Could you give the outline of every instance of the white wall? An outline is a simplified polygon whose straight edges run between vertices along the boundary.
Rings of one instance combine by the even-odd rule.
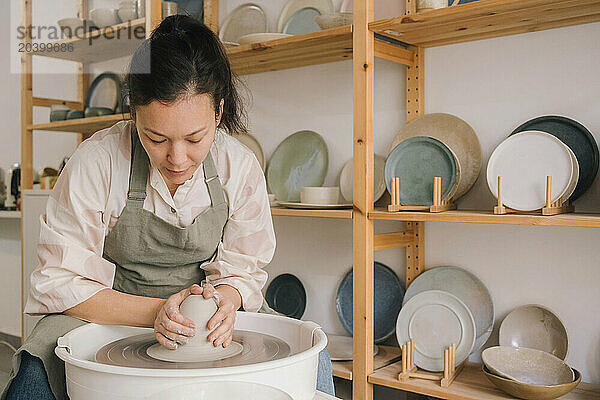
[[[493,148],[520,123],[538,115],[556,113],[572,117],[587,126],[600,141],[600,76],[600,44],[591,38],[600,37],[600,23],[586,25],[426,50],[425,112],[448,112],[465,119],[476,131],[482,144],[484,167]],[[596,244],[600,242],[600,230],[589,229],[429,223],[426,227],[426,265],[460,265],[477,274],[490,289],[496,305],[496,317],[499,322],[513,307],[528,303],[538,303],[551,307],[563,320],[570,334],[569,363],[582,372],[585,381],[600,383],[600,271]],[[252,93],[250,127],[260,140],[268,159],[279,142],[297,130],[312,129],[323,135],[330,150],[330,168],[325,184],[334,185],[344,162],[352,156],[352,80],[351,61],[248,76],[243,78]],[[274,217],[279,248],[268,270],[272,278],[283,272],[295,273],[303,282],[309,298],[305,318],[321,323],[327,332],[344,333],[334,308],[336,286],[352,263],[352,230],[350,221],[285,217]],[[384,156],[394,135],[404,125],[404,67],[384,60],[376,60],[375,97],[375,151]],[[491,208],[494,202],[482,177],[459,203],[460,208]],[[18,268],[16,242],[5,235],[6,223],[0,220],[0,269],[13,271]],[[11,125],[3,136],[13,135],[0,150],[0,162],[19,153],[19,120],[13,117]],[[376,259],[393,268],[404,279],[404,250],[386,250],[375,255]],[[577,210],[600,212],[599,202],[600,186],[597,179],[590,191],[576,203]],[[56,141],[53,137],[46,142],[36,141],[58,161],[70,147]],[[18,78],[2,72],[0,84],[10,89],[10,97],[18,100]],[[377,222],[376,232],[402,230],[402,223]],[[94,67],[120,72],[126,63],[124,59]],[[274,4],[264,0],[257,3],[264,5],[273,24],[278,11]],[[2,309],[1,331],[10,331],[4,317],[14,318],[15,311]],[[221,17],[243,1],[224,0]],[[53,94],[64,86],[53,82],[47,89]],[[1,108],[1,117],[16,115],[15,109],[9,112]],[[14,284],[14,277],[0,282],[7,287]],[[497,342],[497,328],[489,343]],[[0,287],[8,305],[5,287]],[[379,16],[387,14],[378,8]]]

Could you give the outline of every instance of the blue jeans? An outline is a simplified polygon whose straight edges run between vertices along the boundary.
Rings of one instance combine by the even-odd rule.
[[[18,373],[11,383],[9,388],[7,388],[7,395],[6,400],[24,400],[28,399],[45,400],[56,400],[51,390],[47,375],[42,361],[37,357],[32,356],[27,351],[21,351],[21,361]]]
[[[24,350],[21,354],[21,361],[19,370],[17,375],[13,380],[8,390],[6,400],[27,400],[31,399],[42,400],[55,400],[48,381],[47,375],[42,362],[40,359],[31,355]],[[334,388],[332,372],[332,366],[329,353],[325,349],[319,353],[318,364],[317,389],[327,394],[334,396]]]

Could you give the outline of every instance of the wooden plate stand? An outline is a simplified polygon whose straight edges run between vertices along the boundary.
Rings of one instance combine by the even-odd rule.
[[[552,203],[551,200],[551,193],[552,177],[547,175],[546,182],[546,206],[540,209],[542,215],[554,215],[573,212],[574,208],[569,201],[564,202],[560,199]],[[513,213],[528,214],[532,212],[518,211],[504,206],[502,200],[502,176],[498,176],[498,205],[494,207],[494,214],[504,214]]]
[[[434,213],[455,209],[457,207],[449,200],[441,200],[441,177],[434,177],[433,188],[433,206],[407,206],[401,205],[399,201],[400,195],[400,190],[399,177],[391,177],[391,203],[388,207],[388,212],[409,211],[428,211]]]
[[[402,371],[398,376],[398,381],[405,382],[412,378],[423,379],[427,380],[440,381],[441,387],[449,387],[450,385],[462,370],[464,366],[464,361],[457,368],[455,365],[455,358],[456,346],[454,343],[449,347],[444,350],[444,370],[442,374],[423,371],[419,370],[414,363],[414,338],[402,345]]]

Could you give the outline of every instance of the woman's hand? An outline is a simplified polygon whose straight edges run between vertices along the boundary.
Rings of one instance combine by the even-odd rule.
[[[230,345],[232,341],[233,330],[236,317],[236,312],[241,306],[241,296],[237,290],[231,286],[227,285],[221,285],[216,289],[210,285],[205,285],[204,290],[203,297],[208,298],[215,296],[215,291],[218,293],[216,297],[219,302],[219,306],[218,310],[208,322],[208,329],[211,330],[220,323],[219,327],[209,334],[208,339],[216,347],[221,346],[226,347]]]
[[[196,284],[171,296],[170,296],[159,310],[155,319],[154,324],[155,337],[160,344],[169,349],[177,349],[178,345],[187,343],[189,339],[195,335],[195,326],[193,321],[183,316],[179,308],[181,304],[190,294],[199,295],[204,293],[203,288]],[[207,293],[203,296],[207,299]]]

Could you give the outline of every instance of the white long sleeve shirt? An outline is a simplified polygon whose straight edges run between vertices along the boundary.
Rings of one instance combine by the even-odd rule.
[[[59,313],[88,299],[101,290],[112,287],[116,266],[102,257],[105,237],[115,225],[126,203],[131,155],[130,133],[133,126],[133,121],[121,121],[113,126],[98,132],[81,144],[66,165],[48,199],[45,215],[40,218],[41,228],[38,249],[39,266],[30,276],[31,288],[25,310],[29,314]],[[263,299],[261,290],[267,279],[267,274],[262,268],[272,260],[276,244],[264,175],[253,153],[233,137],[218,129],[210,150],[229,206],[229,218],[215,256],[201,265],[206,273],[208,281],[214,285],[227,284],[236,288],[241,294],[243,307],[247,311],[256,311],[261,307]],[[204,178],[203,168],[201,164],[191,178],[178,188],[173,198],[160,172],[151,165],[146,191],[147,195],[143,208],[174,225],[186,227],[211,204]]]

